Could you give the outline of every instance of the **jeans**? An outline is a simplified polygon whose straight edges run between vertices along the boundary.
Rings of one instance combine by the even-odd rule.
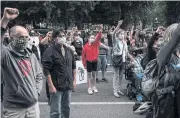
[[[50,93],[50,105],[49,103],[50,107],[50,118],[69,118],[70,116],[70,109],[71,93],[72,93],[71,90],[68,90],[64,91],[58,91],[55,93]]]
[[[112,65],[112,59],[113,47],[109,47],[108,53],[108,57],[107,60],[108,58],[107,62],[108,61],[107,63],[111,65]]]
[[[134,73],[134,76],[133,74],[135,81],[135,87],[138,91],[139,90],[141,89],[141,85],[143,74],[143,73]]]
[[[48,99],[50,99],[50,96],[48,83],[46,80],[46,94]]]
[[[98,60],[98,66],[96,67],[98,67],[97,71],[97,75],[95,76],[98,76],[98,71],[101,70],[102,72],[102,78],[105,78],[105,74],[107,62],[107,56],[105,55],[99,55]]]
[[[114,72],[113,85],[114,92],[118,92],[120,89],[121,84],[122,82],[123,76],[125,65],[124,63],[121,67],[112,67],[114,68]]]
[[[40,118],[40,113],[38,101],[36,104],[29,108],[7,108],[3,107],[3,118]]]

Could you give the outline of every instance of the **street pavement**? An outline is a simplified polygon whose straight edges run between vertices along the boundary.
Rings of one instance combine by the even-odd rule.
[[[108,67],[107,73],[106,74],[106,78],[107,78],[109,82],[108,83],[102,82],[98,83],[97,86],[99,93],[92,95],[88,95],[87,90],[87,84],[85,84],[77,85],[75,92],[72,93],[71,111],[71,115],[70,118],[144,118],[144,116],[142,116],[134,115],[132,111],[133,103],[134,105],[135,100],[129,100],[126,96],[122,96],[119,98],[114,97],[113,94],[112,84],[113,76],[113,71],[112,67]],[[39,99],[40,104],[41,118],[49,118],[49,107],[47,103],[47,99],[45,90],[45,86],[43,88],[43,90]],[[122,91],[126,92],[126,86],[128,82],[124,79],[123,78]],[[101,73],[99,73],[99,76],[101,76]],[[44,86],[45,84],[45,82],[44,81]],[[101,77],[98,78],[101,79]]]

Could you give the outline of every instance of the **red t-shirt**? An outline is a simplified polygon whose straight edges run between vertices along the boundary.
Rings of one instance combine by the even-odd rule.
[[[95,42],[91,45],[88,44],[90,43],[86,43],[83,48],[82,53],[82,58],[83,64],[86,68],[86,61],[91,61],[89,62],[93,61],[97,61],[98,59],[99,51],[100,41],[102,34],[100,31],[96,36]]]

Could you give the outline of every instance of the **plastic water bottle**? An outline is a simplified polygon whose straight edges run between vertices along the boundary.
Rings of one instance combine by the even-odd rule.
[[[142,102],[143,98],[143,97],[139,92],[139,95],[138,93],[136,97],[137,101]]]

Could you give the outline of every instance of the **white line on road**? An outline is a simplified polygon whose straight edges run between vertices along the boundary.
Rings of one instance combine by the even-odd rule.
[[[114,71],[105,71],[108,73],[112,73]],[[102,71],[97,71],[100,72]]]
[[[71,102],[71,105],[133,105],[136,103],[134,102]],[[46,105],[49,103],[45,102],[39,102],[40,105]]]

